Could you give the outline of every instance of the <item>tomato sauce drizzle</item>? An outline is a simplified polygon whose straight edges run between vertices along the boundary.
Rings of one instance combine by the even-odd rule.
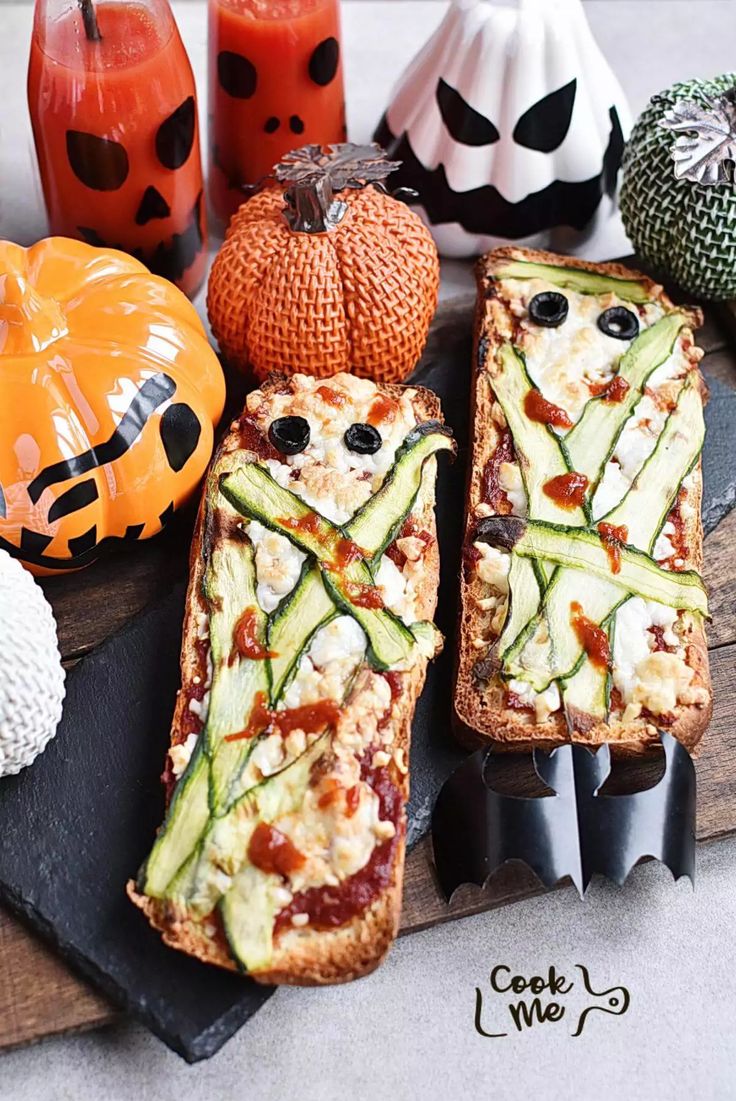
[[[367,418],[367,423],[375,427],[377,425],[386,420],[393,420],[395,417],[398,403],[387,395],[379,394],[374,399],[371,405]]]
[[[325,403],[337,408],[342,407],[345,403],[345,397],[337,391],[325,385],[322,385],[317,388],[316,393]]]
[[[384,607],[383,599],[377,586],[367,583],[355,582],[342,578],[341,588],[352,604],[358,607],[369,609],[380,609]]]
[[[535,712],[532,706],[524,702],[520,697],[510,690],[507,690],[505,694],[505,705],[507,709],[513,710],[533,715]]]
[[[244,657],[251,660],[262,660],[278,656],[275,652],[268,650],[258,637],[258,609],[254,606],[248,606],[237,622],[233,631],[233,639],[235,650]]]
[[[267,873],[276,874],[286,877],[302,868],[306,862],[306,858],[294,845],[288,837],[270,824],[261,822],[256,827],[251,836],[248,848],[248,858],[254,866]]]
[[[593,665],[601,669],[609,669],[611,660],[609,643],[605,630],[584,615],[582,607],[578,602],[571,602],[571,624],[586,654]]]
[[[272,710],[267,707],[267,694],[263,691],[256,693],[246,728],[242,731],[225,736],[225,741],[231,742],[250,738],[273,726],[284,738],[295,729],[302,729],[306,734],[315,733],[336,722],[340,713],[339,705],[334,700],[322,700],[291,709],[279,710]]]
[[[624,377],[617,374],[612,379],[597,383],[589,382],[588,385],[590,391],[593,396],[600,396],[604,402],[612,404],[622,402],[630,389],[630,385]]]
[[[570,509],[580,506],[584,503],[589,481],[586,475],[573,471],[554,477],[542,485],[544,493],[563,507]]]
[[[257,424],[248,414],[243,414],[238,424],[238,431],[240,439],[240,446],[243,450],[252,451],[262,459],[274,459],[283,463],[284,456],[270,443],[267,437],[260,429]]]
[[[289,530],[323,537],[325,554],[329,556],[329,562],[334,564],[338,569],[343,569],[352,562],[366,555],[363,549],[353,541],[340,535],[335,539],[323,526],[323,519],[315,512],[311,511],[300,517],[283,517],[278,519],[278,523]]]
[[[612,574],[619,574],[621,565],[621,548],[628,540],[628,528],[624,525],[616,526],[601,521],[597,526],[600,539],[608,557]]]
[[[292,902],[278,913],[274,925],[274,935],[292,927],[292,917],[298,914],[307,914],[309,925],[316,928],[335,928],[363,913],[391,881],[400,830],[401,814],[403,801],[401,792],[392,781],[387,767],[374,769],[370,765],[374,750],[370,747],[361,763],[361,779],[368,783],[379,799],[379,819],[393,822],[396,829],[394,837],[375,846],[368,862],[364,867],[335,887],[327,886],[312,888],[294,895]]]
[[[565,410],[544,398],[539,390],[533,389],[526,394],[524,401],[524,410],[527,417],[534,422],[570,430],[573,423]]]
[[[500,468],[502,463],[515,461],[515,452],[510,431],[507,427],[501,431],[499,442],[492,455],[485,464],[481,482],[481,500],[492,507],[497,515],[509,515],[512,507],[505,491],[500,487]]]

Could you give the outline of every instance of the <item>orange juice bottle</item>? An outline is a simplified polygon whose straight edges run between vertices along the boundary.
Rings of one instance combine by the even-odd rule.
[[[36,0],[28,79],[29,107],[51,233],[127,250],[156,273],[172,280],[191,296],[200,286],[206,269],[206,224],[195,88],[191,67],[167,0]]]
[[[346,140],[339,0],[209,0],[209,73],[210,159],[209,187],[212,210],[222,226],[244,200],[243,185],[258,183],[289,150],[309,143],[328,144]]]

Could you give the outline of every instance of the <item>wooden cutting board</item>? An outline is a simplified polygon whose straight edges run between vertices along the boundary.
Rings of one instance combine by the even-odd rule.
[[[48,580],[43,585],[56,614],[61,652],[67,665],[74,663],[161,595],[185,573],[192,516],[184,514],[158,539],[111,556],[75,576]],[[705,577],[710,589],[713,621],[708,635],[715,697],[715,714],[697,762],[698,786],[697,840],[704,841],[736,832],[736,698],[731,689],[736,646],[736,511],[730,512],[708,536],[705,545]],[[0,908],[0,1050],[54,1034],[105,1024],[114,1018],[115,1010],[15,919]],[[457,893],[450,908],[445,904],[433,878],[429,842],[426,837],[408,855],[405,879],[402,932],[406,933],[528,897],[543,890],[532,873],[519,865],[500,869],[485,890],[468,886]],[[723,316],[709,309],[698,343],[707,351],[702,367],[706,376],[736,390],[736,352],[730,342],[733,337]],[[426,371],[451,348],[469,343],[472,300],[463,298],[443,307],[436,318],[422,364]]]

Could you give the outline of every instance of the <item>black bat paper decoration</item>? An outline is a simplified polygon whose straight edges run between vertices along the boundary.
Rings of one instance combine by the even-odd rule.
[[[554,791],[553,795],[529,798],[500,794],[489,787],[492,753],[484,749],[470,756],[444,783],[435,806],[432,823],[434,856],[439,882],[448,901],[459,886],[470,882],[482,887],[500,864],[513,859],[525,862],[548,888],[569,875],[582,897],[596,872],[621,885],[637,862],[648,855],[667,865],[676,880],[685,875],[694,881],[696,783],[694,765],[687,751],[668,733],[660,732],[665,758],[665,773],[654,786],[630,795],[599,794],[610,772],[610,751],[607,744],[595,752],[581,745],[564,745],[548,753],[537,749],[532,756],[538,777]]]

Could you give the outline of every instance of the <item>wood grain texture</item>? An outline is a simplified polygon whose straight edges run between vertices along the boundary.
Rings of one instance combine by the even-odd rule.
[[[184,575],[193,513],[179,516],[161,537],[109,557],[76,575],[45,580],[42,585],[54,609],[63,657],[69,665],[103,641]],[[709,586],[713,620],[708,632],[715,701],[714,717],[696,762],[698,778],[697,840],[703,841],[736,831],[736,695],[733,691],[736,648],[736,509],[706,538],[704,576]],[[15,919],[0,909],[0,1049],[31,1042],[48,1035],[102,1025],[114,1019],[115,1010]],[[423,839],[407,857],[401,932],[407,933],[533,896],[544,889],[531,871],[520,864],[500,868],[485,889],[468,886],[457,892],[450,907],[445,903],[433,875],[430,838]],[[705,373],[736,387],[736,355],[726,344],[722,322],[715,311],[709,311],[698,341],[708,353],[703,364]],[[473,303],[470,298],[448,302],[434,323],[426,356],[435,355],[442,346],[443,332],[471,320]]]

